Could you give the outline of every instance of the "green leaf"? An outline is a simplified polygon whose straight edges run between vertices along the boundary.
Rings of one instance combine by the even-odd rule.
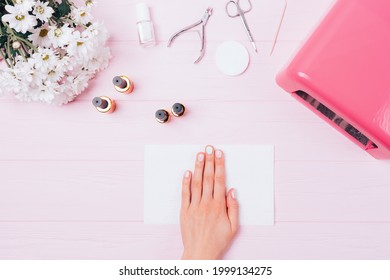
[[[59,4],[57,6],[55,10],[54,16],[59,19],[67,15],[71,12],[71,8],[69,4],[66,0],[61,0],[63,1]]]
[[[12,57],[15,57],[19,55],[18,51],[13,49],[11,49],[11,53]]]
[[[7,40],[7,37],[5,36],[0,36],[0,49],[3,49]]]
[[[5,35],[1,35],[0,38],[0,46],[6,42],[7,40],[7,36]]]
[[[8,36],[6,27],[0,23],[0,48],[3,48],[7,40],[7,38]]]

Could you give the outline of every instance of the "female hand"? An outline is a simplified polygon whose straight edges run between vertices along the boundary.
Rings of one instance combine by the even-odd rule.
[[[182,203],[180,216],[182,236],[184,247],[183,259],[218,259],[229,246],[238,229],[238,205],[234,189],[231,189],[226,195],[225,165],[223,152],[219,150],[214,151],[213,146],[206,146],[206,153],[201,152],[197,156],[194,174],[187,170],[184,176],[182,187]]]

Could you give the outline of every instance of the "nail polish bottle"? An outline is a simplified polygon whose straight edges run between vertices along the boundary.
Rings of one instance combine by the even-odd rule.
[[[156,44],[153,24],[151,20],[149,8],[145,3],[139,3],[136,5],[137,21],[137,27],[139,38],[139,42],[141,46],[146,47],[151,47],[155,45]]]
[[[172,113],[175,117],[179,117],[183,116],[185,112],[185,108],[184,105],[183,105],[179,103],[175,103],[172,107],[171,111]]]
[[[120,93],[127,94],[133,92],[134,88],[134,84],[128,77],[124,76],[115,76],[113,79],[113,83],[116,90]]]
[[[115,101],[105,96],[100,96],[102,97],[95,97],[92,102],[92,103],[95,107],[100,113],[107,113],[105,114],[113,113],[115,110],[116,106]]]
[[[169,121],[169,114],[166,110],[160,109],[162,110],[158,110],[155,114],[155,116],[156,120],[160,123],[165,123]]]

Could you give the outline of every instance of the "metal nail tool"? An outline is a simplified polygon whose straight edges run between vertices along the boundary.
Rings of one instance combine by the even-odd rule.
[[[239,17],[240,17],[245,29],[249,39],[252,45],[256,52],[258,52],[255,41],[254,40],[252,35],[248,24],[246,19],[245,14],[250,12],[252,9],[252,4],[250,0],[247,0],[249,4],[249,8],[246,10],[241,9],[240,0],[238,0],[232,1],[234,0],[230,1],[226,4],[226,12],[228,16],[232,18]],[[232,11],[230,7],[231,7],[234,6],[234,13],[230,12]]]
[[[195,64],[199,63],[201,61],[205,54],[205,27],[208,21],[212,14],[213,9],[212,8],[208,8],[204,14],[201,20],[181,30],[176,33],[170,38],[168,43],[168,47],[170,47],[173,41],[182,34],[198,26],[201,26],[201,42],[202,46],[200,51],[200,55],[199,58],[193,63]]]

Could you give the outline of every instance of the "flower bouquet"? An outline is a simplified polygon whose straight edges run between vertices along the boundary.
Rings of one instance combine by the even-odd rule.
[[[108,38],[108,33],[102,24],[92,20],[91,9],[95,3],[91,0],[85,1],[85,5],[78,7],[69,0],[0,0],[0,94],[8,93],[16,96],[19,100],[29,102],[34,101],[61,105],[72,101],[88,87],[88,82],[101,70],[107,67],[110,57],[110,50],[106,45]]]

